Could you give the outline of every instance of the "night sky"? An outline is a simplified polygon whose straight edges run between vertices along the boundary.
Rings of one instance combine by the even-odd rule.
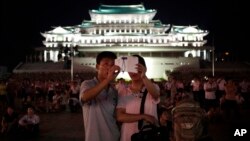
[[[80,24],[85,19],[90,20],[88,9],[97,9],[100,3],[107,4],[133,4],[144,3],[146,9],[157,9],[155,20],[160,19],[164,24],[185,25],[197,25],[202,29],[208,30],[211,33],[207,37],[208,42],[207,45],[214,45],[216,49],[216,54],[220,54],[222,52],[228,51],[235,60],[245,61],[250,59],[246,51],[249,45],[246,44],[247,38],[244,33],[245,33],[247,27],[245,21],[248,16],[244,4],[239,2],[239,0],[228,0],[224,2],[217,0],[136,0],[39,0],[27,1],[5,0],[1,0],[1,37],[0,66],[5,65],[11,68],[17,65],[20,61],[25,59],[26,54],[30,53],[34,47],[40,47],[44,39],[40,33],[51,30],[53,26],[71,26]]]

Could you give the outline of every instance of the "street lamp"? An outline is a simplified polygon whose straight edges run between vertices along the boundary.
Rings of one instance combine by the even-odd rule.
[[[71,54],[70,52],[71,56],[71,80],[72,82],[74,78],[72,77],[74,77],[73,73],[74,65],[73,66],[74,59],[73,61],[74,55],[73,46],[71,44],[71,52],[70,50]]]
[[[214,50],[215,50],[213,46],[212,53],[212,74],[213,78],[215,74],[214,73],[214,65],[215,61],[214,56]]]

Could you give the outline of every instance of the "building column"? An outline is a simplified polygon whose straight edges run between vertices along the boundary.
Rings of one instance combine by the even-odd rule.
[[[44,54],[44,62],[47,62],[47,51],[45,49]]]
[[[206,60],[206,59],[210,60],[210,58],[209,58],[207,53],[205,49],[204,51],[203,49],[204,55],[203,59]]]

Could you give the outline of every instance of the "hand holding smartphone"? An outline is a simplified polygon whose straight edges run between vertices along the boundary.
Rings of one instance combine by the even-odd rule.
[[[124,56],[120,57],[119,56],[116,60],[115,58],[115,65],[119,66],[120,67],[120,71],[123,72],[130,72],[137,73],[136,65],[138,64],[138,59],[137,57],[129,56]]]

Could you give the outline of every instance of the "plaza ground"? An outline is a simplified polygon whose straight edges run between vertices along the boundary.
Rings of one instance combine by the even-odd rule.
[[[37,137],[31,139],[27,141],[84,141],[84,131],[82,115],[81,111],[75,112],[77,113],[72,113],[67,110],[59,113],[39,113],[39,114],[41,118],[40,131],[40,135]],[[239,117],[239,119],[231,121],[227,120],[221,120],[213,122],[209,124],[209,135],[212,137],[213,141],[238,141],[249,140],[245,138],[247,137],[250,133],[250,110],[248,109],[242,111],[241,117]],[[246,134],[244,139],[243,137],[233,137],[234,131],[239,128],[246,128],[248,129],[248,133]],[[6,140],[1,135],[0,140],[2,141]]]

